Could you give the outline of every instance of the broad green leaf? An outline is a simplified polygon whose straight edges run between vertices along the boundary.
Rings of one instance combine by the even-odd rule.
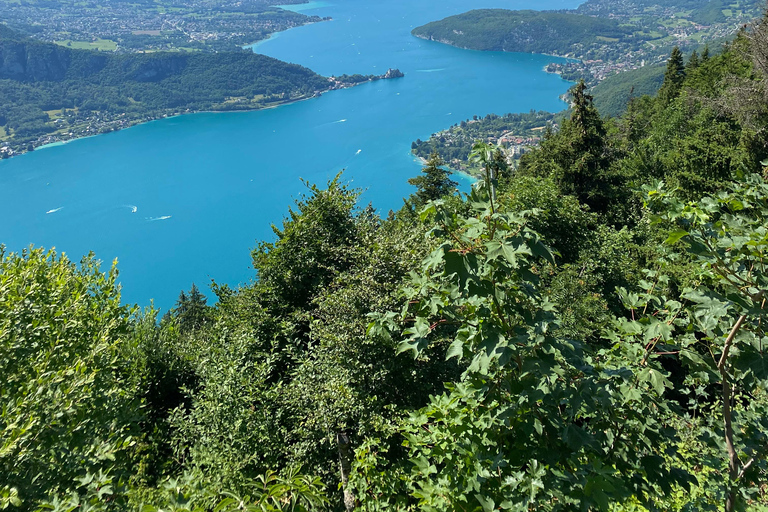
[[[677,229],[670,233],[668,237],[664,243],[671,245],[677,242],[686,236],[690,234],[687,230]]]
[[[464,348],[464,340],[457,337],[451,344],[446,354],[446,360],[449,360],[455,357],[459,359],[463,358]]]

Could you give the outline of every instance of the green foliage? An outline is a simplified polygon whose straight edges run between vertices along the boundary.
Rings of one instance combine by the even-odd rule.
[[[233,512],[237,511],[254,512],[277,512],[281,511],[302,512],[323,510],[327,504],[322,483],[316,478],[307,477],[293,471],[284,477],[268,472],[249,483],[245,492],[241,494],[217,490],[210,487],[199,473],[191,472],[176,478],[167,479],[148,495],[143,496],[135,489],[104,473],[86,475],[78,481],[80,493],[62,497],[56,495],[49,501],[42,503],[36,512],[72,512],[76,510],[90,510],[96,512],[117,511],[158,512],[169,510],[180,512]]]
[[[537,509],[671,510],[758,509],[764,501],[766,392],[762,380],[760,315],[740,325],[723,375],[716,366],[746,300],[727,290],[718,273],[747,288],[746,279],[761,280],[765,184],[742,184],[729,193],[684,206],[650,226],[649,217],[632,206],[636,198],[622,185],[646,183],[658,175],[685,185],[684,198],[696,198],[727,185],[738,165],[753,169],[765,151],[751,142],[759,126],[744,127],[735,111],[712,106],[727,93],[734,75],[746,77],[748,50],[739,39],[724,55],[703,59],[683,79],[675,99],[640,99],[616,126],[600,120],[583,88],[574,95],[574,112],[559,132],[548,134],[541,148],[524,158],[519,173],[499,186],[495,202],[474,194],[474,215],[450,205],[433,205],[434,233],[442,242],[407,289],[402,316],[382,315],[373,332],[403,329],[403,348],[421,354],[441,326],[453,326],[448,357],[463,357],[469,366],[460,380],[400,424],[400,436],[368,441],[360,447],[353,482],[364,509],[525,509],[534,504]],[[529,244],[537,240],[526,228],[534,225],[548,236],[560,235],[560,246],[570,249],[566,265],[527,261],[512,251],[493,253],[491,244],[510,230]],[[699,253],[666,252],[663,232],[679,218],[684,225],[701,223],[696,236],[709,238],[712,249]],[[589,447],[601,443],[602,421],[620,426],[622,440],[633,440],[591,453]],[[578,207],[585,203],[606,214],[629,202],[629,215],[600,215],[596,219]],[[507,226],[509,216],[533,207],[543,210]],[[561,307],[546,307],[536,290],[548,290]],[[586,472],[601,481],[578,481],[580,464],[596,464]],[[568,385],[588,391],[591,402],[574,398]],[[400,443],[407,451],[407,460],[391,461]],[[545,437],[553,420],[562,429],[555,438]],[[587,343],[566,342],[575,351],[561,348],[567,334]],[[548,209],[562,212],[564,223],[558,227]],[[735,216],[727,224],[719,225],[725,207]],[[724,275],[715,256],[732,262]],[[689,227],[669,241],[692,238]],[[723,424],[731,414],[731,442]],[[566,413],[565,403],[587,407]],[[645,293],[627,293],[628,287],[645,289]],[[549,391],[558,397],[547,409]],[[762,296],[755,280],[750,292]],[[607,412],[627,406],[614,418]],[[503,328],[514,325],[516,338]],[[545,376],[553,370],[563,381]],[[734,209],[750,211],[739,218]],[[613,290],[623,290],[617,303]],[[571,425],[583,436],[572,436]],[[728,393],[719,390],[729,381]]]
[[[673,99],[679,95],[682,85],[684,81],[686,72],[684,63],[682,53],[678,47],[674,47],[668,60],[663,82],[659,92],[659,96],[664,103],[668,103]]]
[[[541,145],[541,150],[524,156],[521,161],[518,173],[522,175],[551,176],[563,194],[572,195],[598,213],[607,213],[618,196],[624,196],[621,189],[621,177],[610,171],[609,164],[607,128],[593,104],[593,98],[587,91],[585,83],[581,80],[571,91],[573,98],[571,116],[562,123],[560,131],[556,135],[545,138]]]
[[[202,294],[194,283],[188,293],[181,292],[171,316],[178,322],[179,328],[182,332],[186,332],[202,328],[206,323],[210,321],[210,311],[207,305],[207,298]]]
[[[573,196],[563,194],[552,178],[541,179],[527,176],[521,176],[501,183],[499,191],[499,207],[508,211],[517,211],[538,210],[538,214],[528,220],[528,225],[543,237],[558,254],[560,263],[570,263],[577,259],[580,253],[590,241],[589,232],[597,226],[596,214],[590,212]]]
[[[17,488],[6,486],[0,490],[0,509],[4,510],[10,507],[10,506],[19,507],[23,504],[19,497]]]
[[[746,80],[741,87],[751,82],[753,88],[759,83],[750,77],[750,64],[744,55],[748,51],[743,41],[739,40],[727,52],[704,61],[684,79],[678,96],[672,100],[661,96],[655,101],[640,101],[633,104],[625,118],[632,147],[627,163],[633,170],[637,184],[657,180],[664,180],[680,190],[686,199],[696,199],[706,194],[712,194],[745,168],[755,170],[766,149],[762,142],[758,142],[761,122],[754,124],[740,113],[740,107],[730,107],[734,102],[728,86],[736,80]]]
[[[569,53],[574,45],[585,45],[595,42],[598,38],[621,39],[633,37],[633,30],[622,25],[616,20],[570,13],[546,12],[528,10],[514,11],[499,9],[479,9],[427,24],[413,30],[413,34],[419,37],[445,42],[456,46],[479,50],[542,53]]]
[[[361,224],[353,218],[352,213],[359,193],[339,184],[339,174],[323,191],[315,185],[308,185],[312,194],[311,199],[297,201],[297,210],[289,209],[289,217],[283,223],[282,229],[272,227],[279,239],[274,243],[262,242],[252,254],[254,266],[258,272],[259,287],[272,297],[274,307],[306,307],[320,290],[324,287],[340,272],[351,267],[355,252],[348,250],[359,242]]]
[[[354,483],[361,495],[363,509],[376,510],[389,506],[436,510],[528,510],[534,503],[539,510],[582,509],[609,510],[610,502],[621,502],[633,495],[646,502],[654,495],[671,491],[673,482],[686,486],[690,477],[663,464],[663,453],[673,454],[674,432],[662,425],[660,414],[667,406],[659,399],[668,383],[660,366],[641,366],[637,345],[591,354],[578,342],[559,337],[556,307],[538,293],[537,268],[545,261],[553,263],[553,256],[525,223],[535,212],[499,212],[488,195],[477,189],[469,199],[474,214],[465,218],[433,204],[424,214],[436,216],[433,234],[445,240],[422,264],[422,273],[413,275],[400,321],[406,324],[400,349],[419,356],[429,345],[435,328],[443,324],[454,325],[456,330],[445,357],[469,361],[460,381],[447,386],[447,391],[432,398],[429,405],[413,413],[399,428],[409,459],[389,470],[367,444],[359,452]],[[393,315],[382,315],[370,330],[375,333],[398,328]],[[394,490],[387,482],[399,481]]]
[[[421,170],[424,175],[409,179],[408,183],[418,188],[413,197],[413,205],[418,209],[430,201],[439,199],[447,195],[451,195],[456,191],[457,183],[449,178],[451,173],[442,168],[444,163],[438,153],[434,152],[430,156],[426,164]]]
[[[129,376],[130,308],[121,305],[114,266],[105,276],[92,256],[84,258],[78,266],[52,251],[26,250],[20,254],[7,253],[0,248],[0,372],[4,376],[0,388],[0,481],[4,508],[21,500],[26,511],[49,492],[65,493],[71,490],[75,477],[87,471],[96,473],[116,465],[125,467],[136,440],[141,412],[135,390]]]
[[[201,385],[189,410],[176,413],[171,421],[176,431],[176,453],[225,487],[240,487],[244,478],[252,478],[271,467],[307,466],[330,483],[339,481],[337,433],[347,434],[355,447],[363,438],[385,435],[394,419],[406,411],[425,404],[430,394],[456,375],[456,364],[439,359],[415,361],[405,356],[394,357],[396,345],[390,337],[366,338],[367,314],[387,311],[398,305],[397,291],[406,275],[426,252],[423,228],[407,219],[381,222],[369,209],[359,210],[354,205],[359,192],[341,184],[338,176],[324,189],[310,185],[310,194],[298,200],[278,231],[276,242],[261,244],[253,253],[259,279],[253,285],[236,290],[221,288],[214,322],[188,335],[183,345]]]
[[[648,358],[658,351],[675,353],[690,370],[684,385],[693,405],[716,386],[722,389],[717,403],[722,429],[712,424],[702,432],[702,439],[715,443],[721,449],[723,464],[729,475],[719,494],[726,497],[726,511],[740,509],[759,492],[768,464],[768,424],[766,420],[768,413],[768,364],[763,351],[766,335],[763,327],[768,283],[764,270],[768,248],[765,219],[768,214],[768,186],[758,175],[751,175],[714,197],[707,197],[696,203],[683,203],[661,189],[649,190],[648,197],[654,207],[662,210],[657,221],[675,222],[678,227],[671,232],[667,244],[683,242],[698,264],[697,285],[682,291],[683,303],[648,294],[638,303],[648,311],[639,321],[647,343]],[[634,300],[624,293],[625,301],[635,309]],[[664,324],[668,326],[661,330],[653,328]],[[666,348],[656,349],[662,343]]]
[[[178,324],[164,320],[158,325],[156,310],[148,309],[134,319],[131,351],[127,356],[131,362],[131,376],[143,404],[143,419],[141,429],[144,435],[137,445],[138,461],[131,469],[131,482],[151,487],[168,475],[173,474],[180,469],[179,459],[173,460],[172,429],[168,421],[177,411],[189,409],[192,396],[199,388],[198,379],[187,357],[184,336],[180,336]]]

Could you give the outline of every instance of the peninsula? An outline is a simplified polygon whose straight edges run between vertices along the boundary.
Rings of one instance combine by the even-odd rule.
[[[213,53],[203,52],[188,53],[171,52],[119,54],[68,48],[30,39],[0,24],[0,96],[11,100],[0,104],[0,158],[7,158],[43,145],[116,130],[159,118],[202,111],[257,110],[317,96],[327,91],[348,87],[372,80],[398,78],[403,74],[393,69],[382,75],[358,75],[335,77],[323,77],[304,67],[247,51]]]
[[[640,0],[632,2],[601,0],[588,0],[577,9],[558,11],[480,9],[453,16],[415,28],[411,33],[417,37],[472,50],[539,53],[565,57],[573,60],[550,63],[545,69],[569,80],[583,80],[591,87],[595,105],[603,116],[618,117],[623,113],[630,97],[654,96],[663,82],[665,62],[675,46],[682,49],[695,66],[699,59],[707,60],[711,46],[714,54],[722,42],[732,39],[741,27],[758,17],[764,3],[757,0],[712,0],[704,4],[693,0]],[[555,131],[565,113],[530,112],[518,114],[476,116],[431,135],[427,140],[418,139],[412,145],[413,153],[423,159],[436,151],[451,169],[472,174],[478,169],[468,158],[473,143],[477,140],[502,146],[509,165],[516,166],[522,155],[538,146],[547,124]]]
[[[733,37],[739,29],[759,16],[765,3],[759,0],[712,0],[706,3],[687,0],[641,0],[632,2],[608,0],[588,0],[576,10],[544,11],[490,9],[473,10],[414,28],[412,34],[418,37],[473,50],[537,53],[548,54],[576,59],[570,62],[554,62],[546,69],[570,80],[584,79],[591,87],[612,75],[665,61],[675,45],[685,52],[701,51],[707,43],[716,44]]]

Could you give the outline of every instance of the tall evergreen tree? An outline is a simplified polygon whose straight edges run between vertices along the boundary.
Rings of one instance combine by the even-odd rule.
[[[694,50],[691,54],[686,65],[686,73],[687,73],[697,68],[700,64],[700,59],[698,53]]]
[[[420,207],[430,201],[438,199],[444,196],[452,194],[456,189],[457,183],[450,179],[450,172],[442,168],[444,162],[437,152],[433,152],[422,170],[422,175],[409,179],[408,183],[417,187],[417,191],[413,194],[413,198],[412,202],[416,207]]]
[[[586,84],[581,80],[571,91],[572,101],[570,118],[563,122],[558,132],[544,138],[539,149],[525,155],[521,160],[517,175],[523,176],[550,177],[560,190],[561,194],[573,195],[583,204],[587,205],[594,212],[607,214],[622,201],[621,194],[623,177],[610,167],[606,125],[593,103],[593,97],[588,93]]]
[[[664,104],[668,103],[679,95],[685,76],[686,71],[682,53],[678,47],[674,47],[668,60],[663,83],[658,93]]]
[[[709,60],[710,57],[710,53],[708,44],[707,44],[702,52],[701,57],[701,62],[705,62]]]
[[[174,309],[175,316],[179,323],[180,331],[187,332],[201,328],[209,319],[209,308],[207,305],[207,298],[199,290],[197,286],[193,283],[189,293],[181,292]]]

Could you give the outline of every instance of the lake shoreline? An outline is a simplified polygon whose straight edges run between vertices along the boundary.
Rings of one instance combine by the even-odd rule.
[[[466,171],[454,168],[447,164],[441,166],[446,168],[450,173],[460,175],[461,179],[465,179],[473,184],[479,181],[480,177],[472,174]],[[411,152],[411,155],[418,161],[422,164],[422,167],[427,166],[428,160],[422,157],[415,155],[415,153]]]
[[[302,100],[333,85],[323,81],[307,91],[296,91],[292,97],[275,98],[294,105],[246,115],[213,115],[265,104],[209,102],[186,112],[188,106],[156,110],[152,116],[125,115],[122,126],[176,114],[201,113],[164,122],[145,122],[140,128],[32,154],[0,164],[0,214],[5,218],[3,240],[9,250],[20,250],[32,243],[78,255],[92,251],[105,262],[119,258],[124,301],[172,308],[180,290],[212,281],[234,287],[253,277],[250,249],[260,240],[275,240],[271,225],[279,225],[292,204],[309,192],[304,183],[325,184],[344,169],[344,182],[363,191],[359,205],[370,204],[383,215],[402,206],[402,200],[416,190],[406,181],[420,174],[421,164],[411,154],[411,141],[465,119],[500,111],[559,110],[565,107],[557,98],[569,84],[540,70],[551,58],[508,54],[491,56],[424,42],[410,35],[410,24],[463,9],[464,0],[437,4],[424,0],[396,0],[395,4],[370,1],[333,0],[334,8],[315,11],[334,16],[334,24],[316,23],[301,30],[282,32],[277,40],[258,48],[258,53],[320,71],[324,76],[346,73],[384,73],[389,64],[407,72],[407,80],[378,83],[337,94],[325,94],[310,103]],[[473,179],[457,172],[451,177],[466,194]],[[92,118],[79,121],[92,123],[95,133],[106,124]],[[148,220],[165,216],[173,218],[162,223]],[[56,138],[68,138],[69,129],[60,131]],[[434,73],[416,72],[423,69],[442,69]],[[126,204],[139,207],[135,215]],[[54,215],[45,212],[64,206]]]
[[[250,108],[224,109],[218,110],[214,109],[196,110],[191,110],[183,112],[172,111],[142,119],[129,120],[117,119],[112,122],[120,126],[110,126],[102,131],[94,133],[64,137],[48,134],[43,138],[41,144],[30,143],[32,150],[26,149],[16,152],[8,156],[0,157],[0,162],[35,151],[59,146],[77,141],[128,129],[140,125],[156,121],[189,115],[208,113],[213,114],[238,113],[249,113],[277,108],[317,98],[329,92],[346,89],[381,80],[388,80],[401,77],[388,77],[384,75],[377,75],[365,81],[354,83],[343,83],[335,82],[333,86],[325,90],[317,91],[313,94],[282,101],[259,107]],[[330,82],[332,77],[328,77]]]

